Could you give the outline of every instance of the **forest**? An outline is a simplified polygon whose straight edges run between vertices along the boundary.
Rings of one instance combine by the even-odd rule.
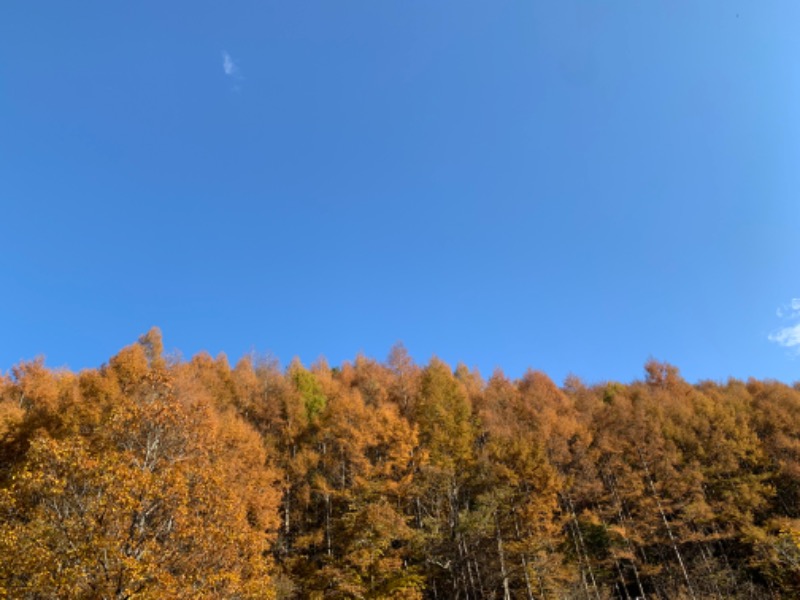
[[[560,386],[535,369],[514,380],[498,370],[487,378],[463,365],[451,366],[436,358],[418,366],[400,344],[382,362],[362,356],[334,367],[321,360],[308,367],[295,359],[284,369],[274,360],[247,356],[232,366],[224,356],[197,355],[189,359],[165,355],[160,332],[155,328],[97,368],[78,372],[48,368],[41,359],[19,364],[0,379],[0,598],[168,599],[172,598],[377,599],[611,599],[800,598],[800,385],[751,379],[686,383],[675,366],[650,359],[640,381],[587,384],[570,375]]]

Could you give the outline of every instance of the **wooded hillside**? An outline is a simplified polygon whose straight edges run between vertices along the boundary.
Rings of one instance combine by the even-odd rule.
[[[685,382],[672,365],[649,361],[642,382],[587,385],[571,377],[560,388],[543,373],[530,371],[517,381],[496,372],[487,380],[460,364],[455,370],[437,359],[417,366],[399,345],[384,363],[360,356],[340,366],[291,364],[285,371],[270,361],[245,358],[232,367],[223,356],[198,355],[189,360],[163,357],[160,332],[153,330],[98,369],[73,372],[46,368],[41,360],[19,365],[0,381],[0,598],[384,598],[411,599],[800,598],[800,387],[771,381]]]

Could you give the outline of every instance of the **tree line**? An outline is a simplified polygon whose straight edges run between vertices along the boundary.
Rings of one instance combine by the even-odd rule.
[[[559,387],[541,372],[529,371],[517,380],[498,370],[487,379],[460,364],[454,369],[436,358],[417,366],[401,345],[383,363],[362,356],[333,368],[322,359],[308,368],[296,360],[283,370],[275,361],[245,357],[232,367],[226,358],[199,354],[189,360],[164,356],[160,332],[155,328],[100,367],[79,372],[47,368],[41,360],[21,363],[0,379],[0,598],[137,598],[484,599],[800,598],[800,386],[759,380],[687,383],[672,365],[649,360],[642,381],[588,385],[571,376]]]

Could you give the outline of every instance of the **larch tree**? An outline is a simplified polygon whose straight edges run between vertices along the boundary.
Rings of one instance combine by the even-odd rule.
[[[42,386],[42,402],[33,401],[13,434],[3,439],[3,445],[19,443],[21,434],[28,436],[24,453],[18,456],[0,496],[0,556],[0,584],[8,596],[18,598],[60,597],[135,598],[267,597],[271,594],[269,549],[277,521],[276,473],[269,465],[259,436],[233,414],[222,415],[204,400],[176,393],[173,376],[154,352],[159,349],[157,332],[151,332],[147,341],[124,349],[99,373],[84,376],[62,400],[58,414],[43,420],[41,412],[44,401],[53,401],[53,394]],[[22,377],[12,394],[33,393]],[[30,435],[28,418],[39,425]]]

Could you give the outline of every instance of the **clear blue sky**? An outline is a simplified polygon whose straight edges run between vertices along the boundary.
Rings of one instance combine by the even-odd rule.
[[[297,354],[306,364],[324,354],[333,365],[362,351],[381,360],[399,339],[421,363],[433,354],[490,372],[498,365],[515,377],[531,365],[560,382],[571,371],[589,382],[638,379],[649,356],[674,363],[689,380],[752,376],[797,381],[800,370],[800,283],[800,3],[736,1],[399,1],[6,1],[0,7],[0,372],[42,353],[50,366],[95,367],[155,324],[163,330],[167,350],[225,352],[233,362],[248,351],[271,352],[285,363]]]

